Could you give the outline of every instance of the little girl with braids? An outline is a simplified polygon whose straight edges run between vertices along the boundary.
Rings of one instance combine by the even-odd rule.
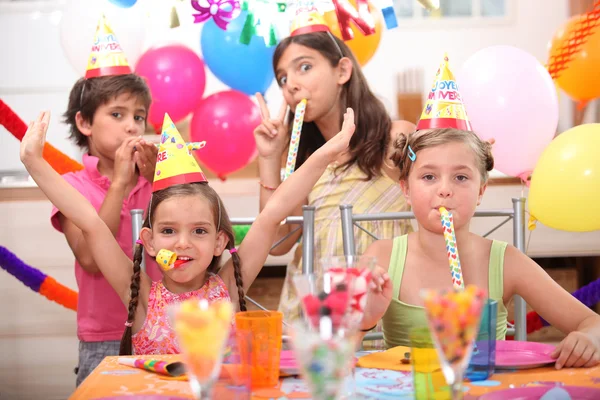
[[[233,248],[234,238],[230,220],[219,196],[208,184],[204,175],[170,119],[166,115],[157,161],[152,197],[132,262],[121,249],[111,232],[88,201],[65,181],[41,156],[50,117],[48,112],[42,112],[35,122],[31,122],[21,145],[21,159],[31,176],[53,204],[82,231],[100,270],[128,308],[128,316],[120,350],[121,354],[155,354],[178,353],[179,349],[168,320],[167,307],[192,297],[203,298],[208,300],[227,299],[239,304],[239,310],[245,310],[244,295],[262,268],[280,224],[305,198],[328,165],[346,151],[355,128],[353,110],[348,108],[341,131],[318,150],[276,190],[269,202],[256,219],[238,249]],[[164,271],[162,281],[153,282],[140,267],[144,249],[154,258],[162,248],[177,253],[177,259],[173,268]],[[219,268],[220,257],[226,248],[231,254],[231,259]]]

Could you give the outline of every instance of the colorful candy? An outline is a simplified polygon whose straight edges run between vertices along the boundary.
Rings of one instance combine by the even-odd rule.
[[[444,207],[440,207],[441,222],[442,224],[448,259],[451,272],[453,286],[456,288],[464,288],[464,281],[461,266],[453,223],[453,217],[451,212]]]
[[[472,348],[479,326],[482,309],[487,297],[486,291],[469,284],[465,289],[456,289],[449,291],[423,290],[424,303],[432,336],[437,342],[442,353],[450,364],[461,362]]]
[[[177,254],[169,250],[161,249],[158,253],[156,257],[156,261],[157,263],[163,271],[167,271],[174,268],[177,258]]]
[[[301,369],[309,387],[313,398],[321,400],[335,400],[339,394],[343,382],[350,370],[355,347],[351,336],[335,337],[324,341],[319,333],[303,331],[297,332],[296,339],[293,343],[296,359]]]
[[[307,101],[306,99],[302,99],[296,107],[294,119],[292,129],[290,143],[286,165],[285,171],[284,180],[288,178],[294,171],[295,167],[300,137]]]

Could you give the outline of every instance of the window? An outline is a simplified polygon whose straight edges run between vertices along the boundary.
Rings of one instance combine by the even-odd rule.
[[[438,0],[440,4],[439,9],[431,11],[427,10],[418,0],[393,0],[397,18],[404,21],[412,19],[417,20],[437,19],[439,18],[459,20],[469,19],[504,20],[510,15],[510,9],[511,3],[515,0]]]

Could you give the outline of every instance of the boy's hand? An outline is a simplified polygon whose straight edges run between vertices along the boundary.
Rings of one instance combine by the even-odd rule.
[[[125,139],[121,145],[117,150],[115,156],[113,176],[112,183],[115,184],[125,186],[129,185],[136,173],[135,168],[136,164],[133,158],[134,156],[134,147],[139,146],[141,139],[140,137],[130,137]]]
[[[348,149],[349,143],[355,131],[354,114],[352,108],[347,108],[344,118],[342,127],[339,133],[325,143],[322,148],[333,161]]]
[[[50,112],[44,111],[39,114],[38,118],[30,123],[26,132],[21,142],[20,149],[20,158],[24,165],[28,162],[43,158],[43,151],[48,127],[50,119]]]
[[[133,158],[141,176],[151,183],[153,182],[158,151],[158,147],[151,143],[149,143],[142,139],[138,145],[134,149],[134,154]]]
[[[573,331],[557,346],[551,356],[556,359],[555,369],[560,369],[564,367],[592,367],[600,364],[600,344],[597,339],[588,333],[580,331]]]

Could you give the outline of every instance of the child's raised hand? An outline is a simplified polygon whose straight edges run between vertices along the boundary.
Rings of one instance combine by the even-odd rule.
[[[287,105],[285,101],[283,102],[278,115],[276,118],[271,118],[269,110],[263,97],[260,93],[256,93],[256,97],[260,107],[262,120],[261,124],[255,128],[254,133],[258,154],[261,158],[275,158],[279,160],[285,150],[288,139],[288,125],[285,117],[287,113]]]
[[[393,294],[393,286],[388,274],[383,268],[376,266],[372,273],[372,278],[367,296],[367,307],[365,308],[362,326],[361,329],[367,329],[376,324],[382,317],[385,313],[391,301]]]
[[[43,150],[45,143],[46,135],[50,119],[50,112],[44,111],[39,114],[38,118],[30,123],[26,132],[21,142],[20,149],[20,159],[26,166],[28,162],[43,158]]]
[[[152,183],[154,179],[155,169],[158,151],[158,147],[153,144],[154,143],[149,143],[142,139],[139,144],[134,147],[134,154],[133,159],[136,164],[140,174],[143,177],[149,182]]]
[[[348,149],[349,143],[355,131],[354,113],[352,108],[347,108],[344,118],[342,127],[339,133],[325,143],[321,148],[328,153],[328,155],[335,159],[345,151]]]
[[[560,369],[564,367],[592,367],[600,364],[600,344],[597,338],[593,337],[590,333],[579,331],[573,331],[557,346],[551,356],[556,359],[555,369]]]

